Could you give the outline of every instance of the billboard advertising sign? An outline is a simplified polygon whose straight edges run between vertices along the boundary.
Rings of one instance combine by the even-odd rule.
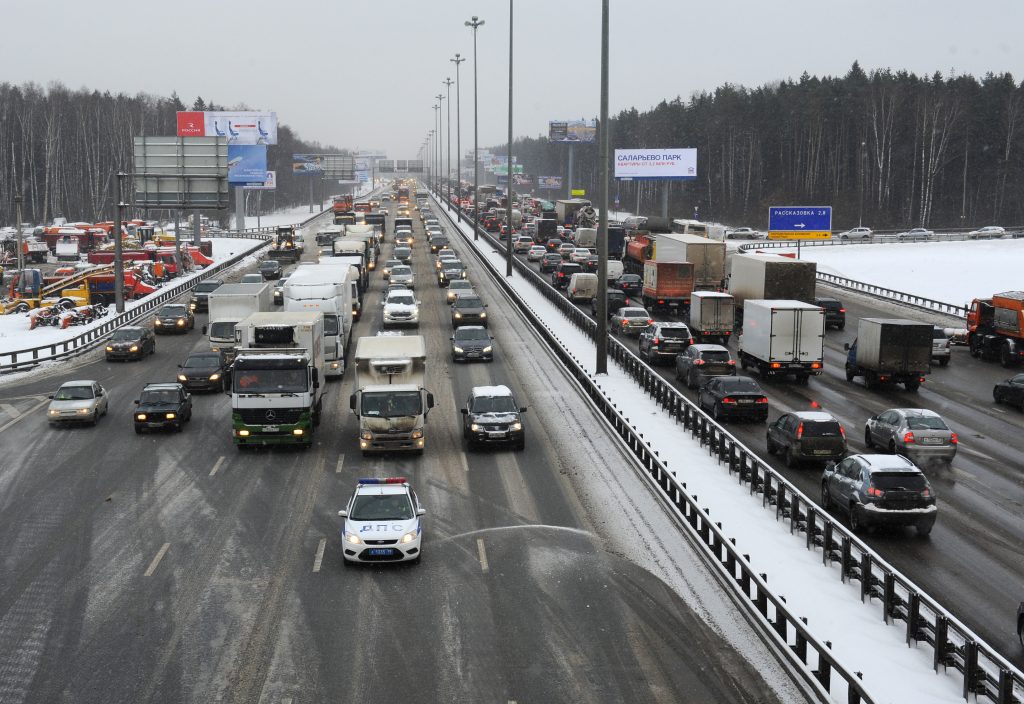
[[[563,176],[537,176],[537,182],[538,188],[542,190],[559,190],[563,188]]]
[[[352,156],[328,154],[322,156],[323,172],[324,178],[337,179],[344,181],[351,181],[355,180],[355,160]]]
[[[549,121],[549,142],[588,143],[596,143],[596,133],[597,125],[596,120],[571,120],[567,121]]]
[[[533,176],[514,172],[513,175],[513,185],[518,186],[529,187],[533,186]]]
[[[210,137],[148,137],[135,137],[133,147],[134,205],[145,208],[226,208],[228,199],[228,146],[224,138]]]
[[[267,169],[267,150],[265,145],[241,145],[228,143],[228,182],[232,184],[261,183],[265,181]]]
[[[180,137],[209,136],[218,136],[225,137],[230,145],[277,145],[278,124],[276,112],[258,112],[254,111],[234,112],[212,111],[183,111],[177,113],[177,132]]]
[[[306,154],[293,154],[293,161],[292,166],[294,175],[322,176],[323,172],[323,166],[322,155]]]
[[[276,190],[276,171],[267,171],[265,180],[262,182],[255,182],[247,183],[242,187],[247,190]]]
[[[618,179],[653,179],[676,180],[694,180],[697,175],[697,149],[615,149],[615,170],[614,177]]]

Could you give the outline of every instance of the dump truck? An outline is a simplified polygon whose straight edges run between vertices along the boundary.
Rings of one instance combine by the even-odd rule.
[[[865,388],[872,389],[884,385],[903,384],[908,391],[916,391],[929,373],[932,353],[933,324],[903,319],[861,318],[858,322],[858,334],[853,343],[843,345],[848,354],[845,367],[847,382],[863,376]]]
[[[422,336],[387,336],[358,337],[353,363],[355,368],[355,392],[350,397],[350,407],[358,421],[359,445],[363,455],[385,452],[411,452],[421,455],[426,445],[425,425],[429,411],[434,405],[434,395],[423,388],[426,357],[425,341]]]
[[[735,300],[730,294],[712,291],[695,291],[691,294],[688,325],[694,337],[703,342],[712,342],[725,345],[733,334],[735,319]]]
[[[970,353],[974,357],[999,361],[1005,367],[1014,366],[1024,361],[1024,291],[1011,291],[993,295],[990,299],[973,299],[967,314],[967,336]]]
[[[755,368],[763,376],[793,375],[798,383],[806,383],[810,376],[821,374],[823,367],[823,349],[825,330],[825,313],[822,308],[796,300],[765,300],[749,299],[744,302],[744,328],[738,344],[738,355],[742,369]]]

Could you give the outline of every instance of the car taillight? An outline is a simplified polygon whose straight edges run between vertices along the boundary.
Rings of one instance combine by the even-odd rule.
[[[624,319],[623,319],[621,324],[624,327],[628,325],[628,320]]]
[[[778,362],[774,362],[770,364],[770,368],[775,369],[781,368],[782,364]]]
[[[653,319],[648,319],[647,321],[647,325],[653,325],[654,323]]]
[[[921,496],[925,498],[930,498],[932,494],[932,493],[929,487],[925,487],[921,492]]]
[[[660,344],[660,339],[656,337],[655,337],[652,342],[652,344],[656,346]]]
[[[870,486],[867,490],[867,495],[874,497],[882,497],[884,494],[884,492],[876,487]]]
[[[735,404],[737,403],[735,399],[731,397],[726,397],[722,399],[722,403],[725,404]]]
[[[804,424],[801,422],[798,426],[796,434],[796,438],[801,440],[803,432],[804,428]]]
[[[730,359],[728,362],[728,365],[733,366],[735,365],[735,360]]]
[[[691,345],[694,344],[694,339],[692,336],[689,340],[689,344]]]
[[[697,359],[692,363],[696,366],[701,366],[705,364],[705,361],[702,359]]]
[[[560,278],[564,277],[565,276],[564,272],[559,272],[558,274]]]
[[[954,431],[951,435],[950,439],[950,443],[955,445],[958,444],[958,437],[957,435]]]
[[[913,444],[915,441],[914,434],[911,432],[906,432],[903,437],[903,442],[906,444]]]
[[[761,404],[766,404],[769,402],[767,397],[762,396],[757,399],[756,398],[756,403]]]
[[[838,312],[843,313],[847,312],[846,311],[846,309],[844,308],[840,308]]]
[[[841,436],[845,439],[846,438],[844,426],[840,425],[839,428]]]

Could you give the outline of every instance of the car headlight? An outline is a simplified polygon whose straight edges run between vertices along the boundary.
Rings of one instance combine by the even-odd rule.
[[[481,318],[485,318],[487,317],[487,313],[486,312],[482,312],[480,315]]]
[[[454,315],[454,316],[456,319],[460,319],[462,318],[462,314],[458,312],[457,311]]]
[[[361,539],[356,534],[346,531],[344,534],[345,541],[349,543],[358,545],[362,543]]]
[[[480,430],[480,426],[478,424],[474,423],[470,425],[470,429],[471,431],[476,432]]]
[[[372,440],[373,436],[372,431],[365,430],[360,432],[360,439],[365,440]]]
[[[130,348],[129,352],[135,352],[139,351],[139,349],[138,345],[132,345]]]
[[[513,423],[512,422],[511,429],[514,431],[521,431],[523,427],[521,422],[517,421]]]
[[[60,412],[58,410],[54,409],[49,409],[48,413],[52,416],[58,416]]]
[[[147,414],[143,413],[139,413],[135,415],[136,420],[142,421],[146,421],[147,419]]]
[[[171,420],[175,419],[177,417],[175,412],[169,412],[165,414],[166,419]]]
[[[423,431],[421,430],[414,430],[411,434],[411,439],[421,439],[423,436]]]
[[[212,381],[216,381],[219,380],[221,375],[218,373],[214,373],[208,378]]]
[[[195,302],[190,302],[190,306],[189,304],[190,309],[194,311],[197,307],[197,303]]]
[[[177,378],[179,382],[185,382],[187,381],[187,377],[182,374],[178,374]]]
[[[460,347],[456,346],[453,346],[453,351],[459,354],[460,354],[464,353],[464,349]]]
[[[78,414],[86,415],[92,412],[92,410],[88,408],[80,408],[76,410]]]
[[[154,325],[158,327],[162,325],[162,323],[158,318],[156,321],[155,319]]]
[[[179,319],[176,321],[176,325],[179,326],[184,326],[186,321],[183,319]]]
[[[483,347],[482,353],[486,354],[492,352],[492,346],[488,346],[484,348]]]
[[[113,347],[108,345],[106,348],[105,348],[107,352],[109,352],[113,351]]]
[[[416,539],[417,535],[417,531],[414,530],[409,532],[402,536],[400,542],[403,544],[407,544],[412,542]]]

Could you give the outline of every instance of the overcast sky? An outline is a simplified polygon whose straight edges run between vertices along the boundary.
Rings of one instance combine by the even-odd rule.
[[[472,147],[472,31],[463,24],[474,14],[486,21],[478,34],[480,147],[504,142],[507,134],[509,3],[502,0],[318,0],[223,2],[184,0],[168,3],[131,0],[4,2],[0,81],[62,82],[69,87],[165,95],[175,91],[189,104],[198,94],[219,104],[272,110],[304,138],[341,147],[384,149],[391,158],[414,158],[434,120],[434,95],[447,92],[442,80],[456,75],[450,59],[458,52],[470,60],[461,65],[463,151]],[[753,86],[802,74],[843,75],[855,59],[867,70],[888,67],[926,74],[1013,72],[1018,81],[1024,78],[1024,45],[1019,34],[1024,8],[1019,0],[984,0],[975,4],[952,0],[760,1],[611,0],[610,110],[651,107],[660,101],[729,83]],[[517,136],[546,134],[548,120],[597,116],[599,108],[600,1],[515,0],[514,131]],[[453,143],[456,110],[452,105]]]

